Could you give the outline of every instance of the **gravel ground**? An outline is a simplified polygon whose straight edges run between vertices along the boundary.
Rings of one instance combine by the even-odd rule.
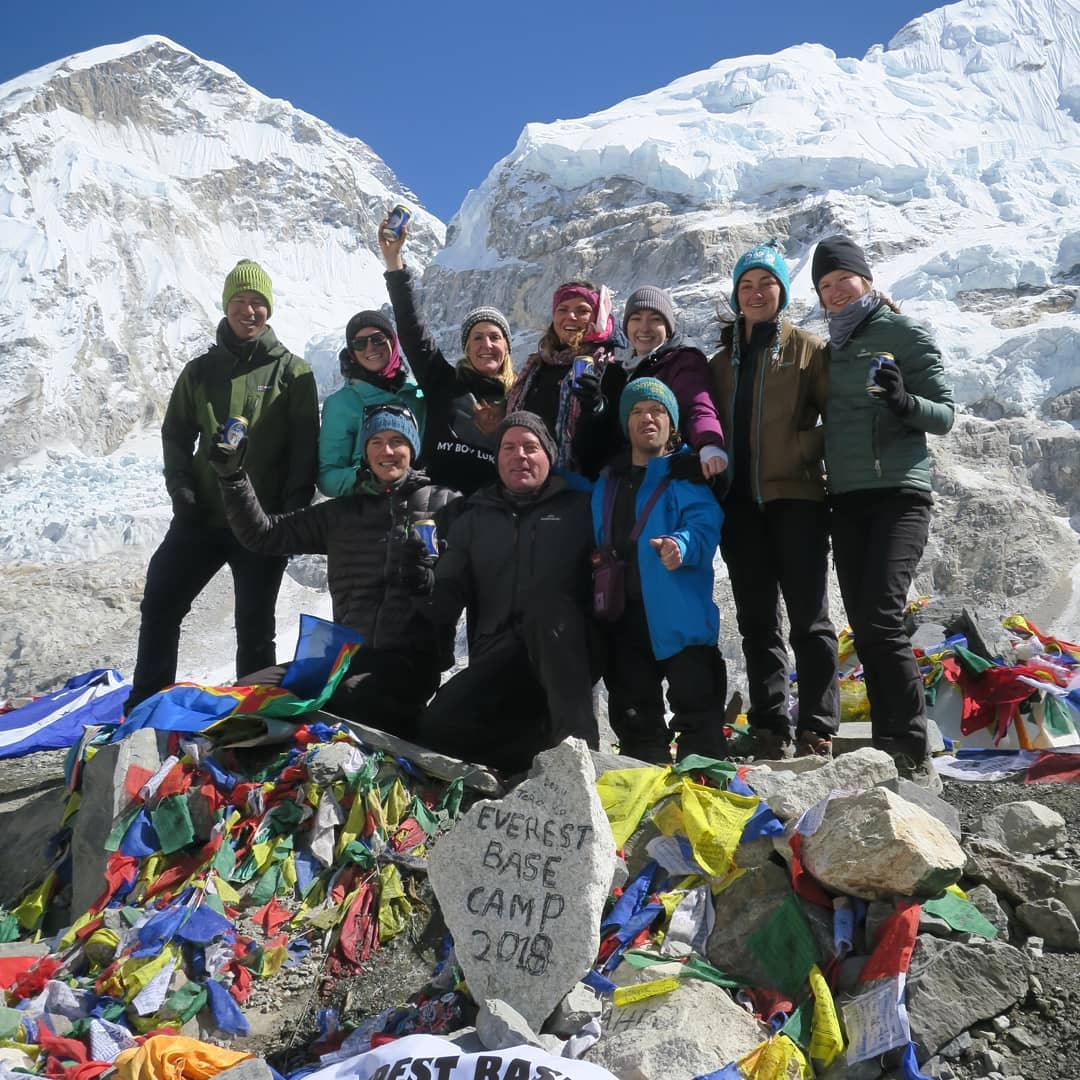
[[[1075,1080],[1080,1077],[1080,954],[1047,952],[1034,961],[1034,976],[1030,996],[1007,1013],[1008,1027],[1000,1033],[991,1025],[980,1025],[972,1031],[972,1045],[952,1067],[960,1080],[974,1080],[993,1076],[1022,1077],[1026,1080]],[[1080,878],[1080,785],[1065,783],[1026,784],[1014,782],[972,783],[946,781],[944,797],[959,810],[965,836],[976,829],[981,815],[999,804],[1021,800],[1035,800],[1061,813],[1069,826],[1070,842],[1057,853],[1060,860],[1070,862]],[[1017,926],[1012,943],[1022,945],[1023,931]],[[979,989],[973,986],[969,991],[976,995]]]

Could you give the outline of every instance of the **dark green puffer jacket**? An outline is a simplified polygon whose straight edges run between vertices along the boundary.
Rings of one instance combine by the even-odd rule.
[[[174,386],[162,425],[165,482],[171,497],[184,488],[193,492],[203,526],[227,527],[226,517],[216,474],[208,462],[208,454],[217,425],[231,416],[245,415],[249,423],[244,467],[266,512],[279,513],[308,505],[313,494],[317,470],[318,402],[314,377],[308,364],[281,344],[269,326],[252,342],[228,346],[232,336],[224,319],[218,327],[216,344],[184,367]]]
[[[858,327],[843,346],[829,345],[829,382],[825,431],[825,459],[830,493],[837,494],[858,490],[908,488],[930,493],[931,484],[926,434],[945,434],[953,427],[954,411],[951,387],[947,384],[940,352],[926,328],[882,305]],[[866,380],[873,356],[891,352],[900,370],[908,393],[915,397],[915,411],[902,418],[893,414],[880,399],[867,393]]]

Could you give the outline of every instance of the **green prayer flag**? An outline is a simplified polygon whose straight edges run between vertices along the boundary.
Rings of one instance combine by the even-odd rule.
[[[978,675],[996,665],[977,654],[959,645],[954,645],[953,648],[956,656],[961,665],[969,674]]]
[[[942,896],[922,902],[923,911],[942,919],[953,929],[961,932],[974,934],[992,940],[998,936],[998,931],[970,901],[958,896],[954,893],[946,891]]]
[[[809,1052],[813,1024],[814,1010],[813,1000],[809,999],[797,1007],[780,1030],[780,1033],[785,1035],[802,1048],[805,1052]]]
[[[456,777],[449,785],[441,801],[439,809],[444,811],[453,819],[457,817],[459,813],[464,791],[464,777]]]
[[[1044,725],[1047,732],[1053,736],[1075,735],[1075,729],[1066,709],[1062,705],[1055,694],[1046,693],[1044,703]]]
[[[691,977],[710,982],[718,986],[731,989],[738,988],[748,984],[734,976],[728,975],[699,957],[691,955],[684,963],[681,977]]]
[[[207,992],[205,986],[197,982],[189,981],[170,994],[166,999],[163,1006],[162,1012],[175,1016],[184,1024],[201,1009],[207,1000]]]
[[[437,833],[439,828],[439,818],[430,811],[420,798],[414,796],[406,810],[404,818],[413,817],[429,838]]]
[[[20,932],[18,920],[13,914],[5,913],[0,918],[0,943],[5,943],[12,942],[17,940]]]
[[[818,948],[804,913],[793,895],[789,895],[774,911],[770,918],[748,938],[747,944],[762,965],[774,987],[791,996],[798,994],[805,986],[811,969],[818,960]]]
[[[6,1007],[0,1005],[0,1039],[9,1039],[15,1037],[19,1032],[21,1019],[25,1014],[18,1010]]]
[[[691,754],[675,764],[673,768],[674,772],[680,775],[689,773],[705,775],[725,788],[728,781],[737,774],[737,768],[733,763],[695,754]]]
[[[264,873],[250,895],[251,903],[261,906],[274,897],[277,893],[281,886],[281,870],[279,864],[273,863]]]
[[[164,854],[171,854],[184,848],[195,840],[195,832],[188,807],[186,794],[178,794],[164,798],[150,814],[151,820]]]
[[[236,853],[226,837],[211,861],[211,867],[222,878],[228,882],[236,866]]]
[[[143,809],[141,805],[136,805],[115,821],[104,844],[104,851],[112,853],[117,852],[123,839],[135,818]]]

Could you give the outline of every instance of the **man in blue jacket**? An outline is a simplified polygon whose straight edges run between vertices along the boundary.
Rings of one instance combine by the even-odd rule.
[[[680,444],[678,404],[672,391],[658,379],[646,377],[630,381],[620,397],[620,421],[630,443],[628,454],[616,459],[602,474],[592,494],[593,523],[598,548],[611,547],[624,566],[623,612],[609,627],[605,681],[609,696],[609,718],[620,744],[620,752],[647,761],[670,764],[672,735],[678,734],[678,758],[696,754],[722,759],[727,753],[723,724],[727,680],[725,663],[718,649],[719,613],[713,599],[713,558],[719,542],[722,513],[693,456]],[[674,714],[670,731],[665,723],[662,679],[668,680],[668,701]]]

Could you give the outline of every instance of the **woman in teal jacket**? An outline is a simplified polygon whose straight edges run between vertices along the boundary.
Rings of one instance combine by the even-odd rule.
[[[945,379],[941,355],[926,329],[900,314],[893,302],[874,288],[871,270],[860,247],[841,235],[819,242],[812,261],[812,280],[827,314],[829,329],[829,383],[825,443],[835,567],[845,607],[863,668],[871,713],[873,745],[892,754],[902,775],[931,787],[941,788],[928,756],[926,711],[923,684],[904,624],[908,591],[927,540],[932,505],[931,482],[926,434],[947,434],[955,418],[951,390]]]
[[[726,689],[726,667],[718,649],[719,615],[713,599],[713,558],[718,546],[723,513],[701,475],[700,463],[685,449],[670,453],[678,444],[678,403],[667,385],[649,376],[631,381],[620,395],[619,418],[630,443],[629,453],[620,457],[602,472],[591,497],[597,547],[611,546],[624,562],[624,613],[609,628],[605,681],[609,696],[609,719],[625,755],[669,764],[672,732],[678,732],[678,756],[700,754],[720,758],[728,752],[722,728]],[[668,700],[674,715],[671,733],[665,725],[662,686],[665,676],[668,682]],[[629,540],[637,518],[648,507],[648,513],[635,544]],[[667,484],[650,508],[649,503],[663,480]]]
[[[393,324],[379,312],[367,309],[350,318],[346,331],[346,346],[339,355],[340,369],[346,383],[326,399],[323,406],[319,445],[318,489],[329,497],[352,494],[359,470],[364,466],[363,447],[358,440],[366,414],[374,406],[399,405],[410,412],[423,439],[426,410],[424,397],[404,362]]]

